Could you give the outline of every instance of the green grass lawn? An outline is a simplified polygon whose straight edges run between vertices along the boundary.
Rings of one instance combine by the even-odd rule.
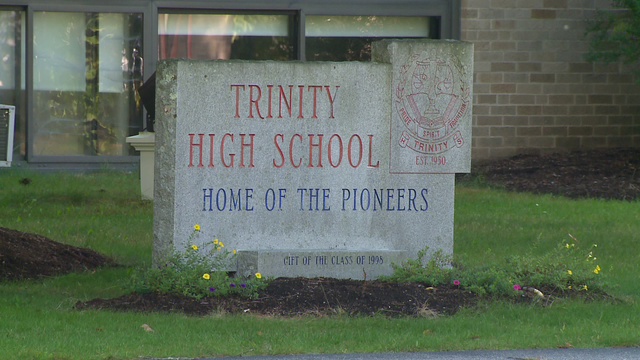
[[[316,353],[413,351],[555,347],[568,343],[575,347],[640,346],[640,284],[637,280],[639,272],[640,202],[570,200],[558,197],[511,193],[465,184],[457,185],[454,254],[468,264],[479,265],[500,261],[506,256],[516,254],[542,254],[574,236],[582,249],[598,244],[594,253],[605,275],[614,286],[612,293],[624,301],[558,300],[548,306],[487,301],[477,308],[464,310],[451,317],[389,319],[382,317],[362,317],[282,318],[241,315],[214,314],[204,317],[189,317],[179,314],[122,313],[106,311],[76,311],[71,308],[77,302],[99,297],[114,297],[124,294],[122,284],[131,268],[150,265],[152,244],[152,203],[140,201],[138,175],[109,172],[82,175],[70,174],[47,175],[10,169],[0,171],[0,226],[44,235],[56,241],[91,248],[116,259],[124,267],[99,270],[93,273],[73,274],[40,280],[0,284],[0,359],[133,359],[142,356],[162,357]],[[32,183],[26,187],[18,182],[23,177],[31,177]],[[148,324],[154,331],[144,331],[142,324]]]

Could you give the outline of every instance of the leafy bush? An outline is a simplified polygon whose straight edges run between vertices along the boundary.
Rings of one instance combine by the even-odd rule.
[[[612,4],[615,10],[602,10],[598,11],[596,18],[590,21],[586,34],[590,36],[590,47],[589,52],[585,55],[585,59],[589,61],[600,61],[607,63],[617,61],[621,61],[627,64],[638,64],[640,60],[640,0],[613,0]],[[640,68],[636,67],[634,72],[638,77],[637,81],[640,82]]]
[[[256,297],[259,290],[266,287],[267,283],[259,273],[247,278],[230,277],[228,271],[235,257],[235,250],[229,251],[225,249],[224,244],[217,239],[205,244],[200,248],[191,241],[200,232],[197,224],[188,241],[192,245],[182,252],[174,251],[167,257],[163,263],[150,268],[133,271],[126,286],[129,290],[140,293],[153,292],[180,294],[198,299],[209,296],[226,296],[234,294],[249,297]]]

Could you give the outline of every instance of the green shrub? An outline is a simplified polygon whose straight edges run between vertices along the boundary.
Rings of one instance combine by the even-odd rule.
[[[575,242],[564,242],[543,255],[534,255],[532,250],[527,254],[509,256],[500,261],[477,267],[470,268],[459,262],[454,262],[451,256],[443,254],[441,250],[436,251],[425,264],[423,260],[428,248],[419,252],[417,259],[409,259],[398,265],[392,263],[393,274],[382,279],[389,281],[407,281],[423,283],[428,286],[457,286],[481,295],[486,294],[504,296],[516,296],[521,288],[549,289],[561,293],[573,291],[588,291],[605,292],[607,288],[606,278],[602,273],[594,254],[597,244],[582,252]]]
[[[235,251],[228,251],[218,239],[205,244],[200,248],[191,241],[199,234],[199,227],[197,224],[187,243],[192,245],[182,252],[175,250],[161,263],[146,269],[133,270],[126,286],[129,290],[140,293],[151,292],[157,292],[169,294],[180,294],[198,299],[209,296],[226,296],[235,294],[251,298],[256,297],[259,290],[266,287],[267,283],[258,273],[248,278],[230,277],[228,270],[236,256]]]

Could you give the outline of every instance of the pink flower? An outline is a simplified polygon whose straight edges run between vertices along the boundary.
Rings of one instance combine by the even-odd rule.
[[[521,290],[521,286],[518,284],[514,284],[513,287],[515,291],[519,291]]]
[[[459,280],[455,280],[454,279],[453,284],[457,286],[460,285],[460,281]]]

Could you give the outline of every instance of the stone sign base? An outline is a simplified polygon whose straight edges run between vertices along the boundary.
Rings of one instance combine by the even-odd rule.
[[[238,274],[242,276],[249,276],[259,272],[262,276],[285,277],[327,277],[361,279],[376,279],[382,275],[391,275],[393,271],[391,265],[392,263],[399,264],[407,258],[407,251],[402,250],[261,250],[254,251],[238,251],[237,255],[238,269]]]

